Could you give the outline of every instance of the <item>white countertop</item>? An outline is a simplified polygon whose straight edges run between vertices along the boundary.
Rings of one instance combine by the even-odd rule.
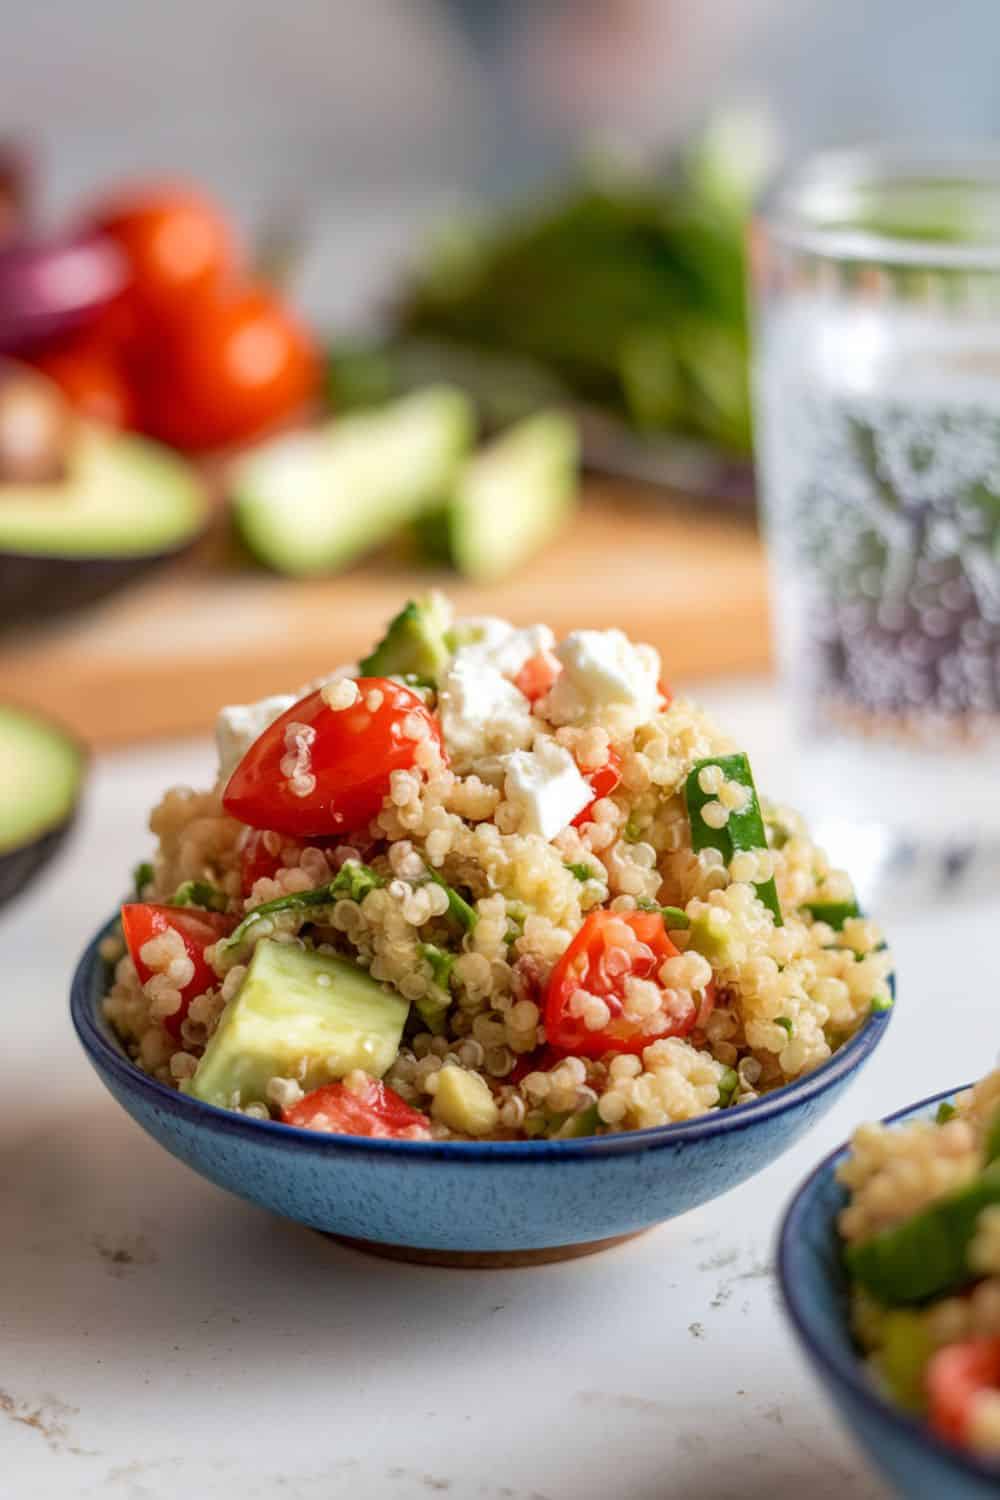
[[[997,1055],[996,904],[909,914],[893,922],[900,1001],[887,1042],[840,1106],[805,1140],[759,1177],[723,1198],[602,1256],[537,1269],[496,1272],[421,1269],[365,1257],[226,1195],[171,1158],[123,1114],[88,1068],[66,1014],[69,973],[84,940],[113,907],[132,865],[148,850],[145,813],[167,781],[207,781],[210,749],[189,744],[98,759],[82,821],[66,854],[0,919],[5,1037],[0,1113],[0,1491],[14,1500],[222,1500],[425,1500],[433,1494],[494,1500],[765,1500],[806,1492],[811,1500],[877,1500],[887,1494],[843,1433],[790,1338],[769,1269],[778,1214],[796,1183],[856,1123],[983,1072]],[[707,694],[763,764],[776,765],[774,703],[764,687]],[[956,953],[969,980],[956,989],[948,975]]]

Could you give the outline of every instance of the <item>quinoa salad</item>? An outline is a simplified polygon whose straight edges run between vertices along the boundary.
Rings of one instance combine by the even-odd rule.
[[[853,1332],[879,1388],[907,1410],[927,1420],[938,1435],[983,1456],[1000,1460],[1000,1067],[971,1088],[939,1106],[936,1116],[895,1127],[867,1123],[858,1129],[838,1176],[850,1195],[838,1221],[850,1283]]]
[[[743,1105],[823,1064],[873,1012],[890,1006],[890,959],[876,925],[859,912],[849,877],[831,867],[795,812],[759,798],[746,754],[691,702],[671,696],[657,652],[615,630],[576,630],[558,642],[545,624],[520,629],[496,618],[454,619],[448,602],[437,595],[407,604],[366,659],[292,695],[222,709],[217,725],[218,777],[210,790],[169,789],[149,819],[157,846],[103,951],[111,969],[104,1012],[140,1069],[212,1105],[321,1131],[416,1140],[567,1138],[659,1126]]]

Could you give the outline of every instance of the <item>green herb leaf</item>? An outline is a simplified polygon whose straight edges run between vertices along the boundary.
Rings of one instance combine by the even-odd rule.
[[[597,880],[601,879],[601,875],[596,872],[593,867],[583,862],[579,862],[573,863],[567,862],[564,867],[577,878],[576,879],[582,883],[592,880]]]
[[[275,898],[252,909],[243,919],[224,944],[224,950],[228,952],[239,946],[252,926],[269,916],[287,911],[302,910],[330,906],[340,899],[348,899],[359,903],[371,890],[384,886],[385,880],[373,870],[357,861],[351,860],[344,865],[333,880],[321,886]]]
[[[945,1124],[957,1114],[956,1106],[949,1101],[942,1101],[937,1110],[935,1117],[935,1123],[939,1125]]]
[[[730,1106],[739,1084],[739,1078],[735,1069],[727,1068],[719,1079],[718,1086],[719,1098],[718,1102],[720,1109]]]
[[[135,900],[142,901],[145,887],[153,881],[154,875],[153,865],[149,862],[141,862],[135,868],[132,874]]]
[[[622,838],[627,842],[631,844],[639,842],[641,838],[641,831],[639,827],[638,822],[634,816],[630,816],[626,822],[622,830]]]
[[[788,1017],[783,1016],[776,1018],[775,1023],[786,1031],[789,1037],[793,1036],[794,1032],[793,1021]]]
[[[860,916],[860,911],[855,900],[839,902],[816,902],[806,903],[802,909],[809,911],[816,921],[825,923],[837,931],[841,931],[846,920]]]
[[[431,943],[420,943],[419,948],[421,956],[426,959],[431,968],[434,983],[443,989],[448,990],[451,972],[455,961],[455,955],[448,953]]]
[[[195,907],[218,912],[226,911],[228,903],[225,893],[207,881],[189,880],[180,885],[175,892],[169,904],[181,907]]]
[[[673,906],[664,906],[659,908],[667,928],[671,930],[687,930],[690,926],[690,919],[683,909]]]
[[[447,892],[448,897],[449,913],[468,931],[473,931],[478,921],[478,914],[468,902],[433,869],[429,867],[428,872],[429,878]]]

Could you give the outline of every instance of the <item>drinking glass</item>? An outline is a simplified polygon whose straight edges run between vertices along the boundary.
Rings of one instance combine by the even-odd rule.
[[[778,182],[761,203],[749,231],[756,325],[754,371],[758,476],[770,555],[775,639],[797,740],[798,793],[834,856],[869,874],[862,884],[868,898],[932,896],[1000,876],[1000,154],[915,154],[885,149],[817,157]]]

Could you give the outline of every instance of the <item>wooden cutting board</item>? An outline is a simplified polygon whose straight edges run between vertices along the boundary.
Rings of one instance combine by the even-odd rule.
[[[369,650],[390,617],[412,593],[434,586],[447,590],[462,614],[496,613],[523,624],[545,619],[560,634],[578,626],[620,626],[631,636],[658,646],[669,678],[756,670],[768,664],[766,580],[761,546],[749,522],[695,508],[639,500],[634,489],[589,483],[583,507],[567,534],[512,578],[486,587],[469,584],[448,573],[418,572],[401,560],[383,557],[333,579],[294,583],[249,568],[227,567],[207,556],[177,565],[81,616],[0,640],[0,694],[52,713],[92,744],[105,745],[208,729],[219,706],[294,688]]]

